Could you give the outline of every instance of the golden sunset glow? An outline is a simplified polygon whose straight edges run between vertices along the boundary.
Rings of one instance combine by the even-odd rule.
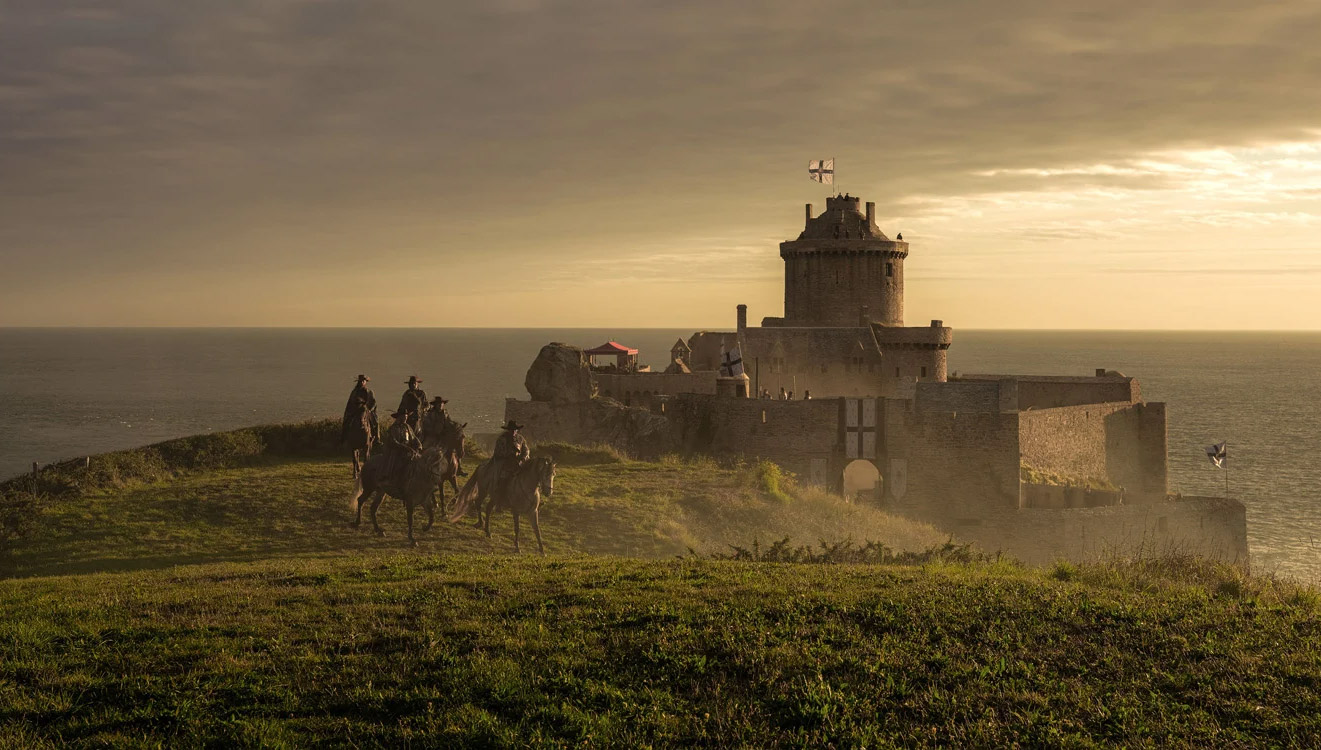
[[[1321,71],[1321,12],[1307,3],[1112,3],[1082,13],[1045,2],[896,7],[867,3],[769,3],[758,14],[708,13],[706,5],[502,2],[447,8],[421,3],[241,2],[214,8],[142,1],[119,4],[0,10],[0,325],[517,326],[728,326],[735,303],[749,303],[754,319],[782,311],[780,242],[797,236],[804,202],[821,205],[828,190],[807,180],[807,159],[836,157],[840,189],[878,202],[878,224],[910,241],[908,318],[940,317],[961,328],[1316,328],[1320,326],[1321,104],[1310,94]]]

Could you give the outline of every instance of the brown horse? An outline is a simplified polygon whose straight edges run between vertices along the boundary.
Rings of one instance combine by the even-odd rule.
[[[520,515],[527,515],[532,524],[537,541],[539,554],[545,555],[539,528],[539,510],[543,495],[546,499],[553,495],[556,464],[550,457],[542,456],[533,458],[516,470],[503,487],[492,486],[484,509],[479,507],[479,525],[483,526],[487,537],[490,538],[490,518],[493,513],[507,508],[513,514],[515,538],[514,542],[515,552],[520,552]],[[492,464],[488,462],[478,469],[456,498],[456,509],[450,516],[450,522],[456,522],[462,518],[472,500],[481,496],[483,485],[494,482],[494,477],[489,476]]]
[[[424,437],[425,448],[440,450],[442,471],[437,484],[440,511],[445,514],[445,484],[447,480],[457,497],[459,490],[457,479],[460,462],[466,455],[466,437],[465,430],[467,423],[454,423],[442,434],[434,438]]]
[[[373,426],[372,414],[370,410],[364,408],[357,419],[346,420],[342,435],[343,441],[352,449],[352,477],[359,478],[363,466],[371,456],[371,450],[377,439]]]
[[[408,538],[410,545],[417,546],[413,534],[414,509],[420,506],[426,511],[428,519],[421,531],[426,532],[432,527],[435,517],[435,501],[432,494],[446,472],[444,455],[437,447],[425,450],[417,457],[410,459],[404,471],[402,486],[395,486],[385,475],[385,456],[378,456],[365,464],[360,475],[353,495],[350,500],[351,505],[356,504],[356,518],[352,525],[356,527],[361,523],[362,508],[368,498],[372,498],[370,517],[374,531],[378,537],[385,533],[377,523],[377,510],[386,494],[401,499],[407,511],[408,525]],[[457,462],[452,455],[448,463],[451,471],[457,471]]]

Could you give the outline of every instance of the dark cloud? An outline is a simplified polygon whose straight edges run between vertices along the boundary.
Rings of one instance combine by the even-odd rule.
[[[368,254],[378,269],[406,264],[505,264],[502,273],[552,252],[567,262],[673,232],[792,229],[802,197],[814,196],[799,174],[807,157],[838,156],[842,188],[882,201],[882,212],[915,214],[905,197],[1101,187],[1160,190],[1170,178],[1164,175],[1014,172],[1080,164],[1121,164],[1142,151],[1306,137],[1321,124],[1321,99],[1307,95],[1321,75],[1321,6],[1308,2],[1118,0],[1089,7],[1044,0],[1002,2],[767,2],[758,5],[604,0],[438,3],[415,0],[232,0],[224,3],[130,0],[115,3],[9,0],[0,5],[0,259],[12,272],[0,287],[65,284],[70,274],[162,269],[352,267]],[[1045,241],[1067,230],[1039,231]]]

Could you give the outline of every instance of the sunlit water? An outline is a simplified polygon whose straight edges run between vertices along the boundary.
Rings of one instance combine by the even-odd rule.
[[[12,417],[0,434],[0,476],[17,474],[32,464],[112,450],[200,432],[339,414],[357,373],[368,373],[381,404],[395,406],[408,375],[418,373],[428,394],[448,397],[452,412],[476,431],[493,430],[502,417],[504,397],[527,397],[521,381],[539,346],[553,339],[590,347],[611,337],[642,349],[642,361],[663,366],[672,343],[686,330],[260,329],[158,330],[8,330],[0,330],[0,396]],[[1321,334],[1263,333],[1003,332],[958,330],[949,358],[950,370],[968,373],[1089,374],[1100,366],[1138,377],[1147,400],[1168,402],[1171,489],[1186,494],[1223,495],[1225,473],[1209,465],[1203,447],[1223,439],[1230,443],[1230,493],[1246,502],[1253,562],[1260,568],[1314,579],[1321,576],[1321,491]]]

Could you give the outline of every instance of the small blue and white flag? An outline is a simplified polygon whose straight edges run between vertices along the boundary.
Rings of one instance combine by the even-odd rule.
[[[1225,468],[1227,459],[1227,442],[1222,442],[1215,445],[1209,446],[1205,448],[1206,453],[1211,462],[1218,468]]]
[[[813,160],[809,161],[809,174],[811,179],[816,182],[824,184],[833,184],[834,180],[834,158],[826,160]]]

